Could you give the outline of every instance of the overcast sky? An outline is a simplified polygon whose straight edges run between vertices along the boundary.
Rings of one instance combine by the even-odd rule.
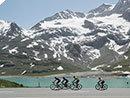
[[[82,12],[86,13],[92,9],[93,9],[99,6],[104,3],[115,4],[119,1],[117,0],[7,0],[1,5],[0,6],[0,19],[3,20],[12,22],[16,22],[20,27],[27,29],[29,29],[34,25],[41,20],[42,20],[47,17],[51,16],[58,12],[68,9],[73,11],[76,12]]]

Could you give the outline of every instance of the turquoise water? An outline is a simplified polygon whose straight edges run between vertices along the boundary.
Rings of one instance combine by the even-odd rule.
[[[34,87],[38,87],[40,84],[40,87],[47,87],[51,86],[49,85],[53,83],[51,82],[55,80],[52,78],[7,78],[4,80],[7,80],[21,84],[23,84],[25,86]],[[108,84],[109,88],[130,88],[130,78],[115,78],[113,79],[105,79],[105,83]],[[85,88],[94,88],[96,83],[97,83],[98,80],[94,78],[80,78],[80,82],[83,86]],[[72,80],[72,78],[67,78],[70,80],[70,84]],[[128,81],[128,85],[127,83]]]

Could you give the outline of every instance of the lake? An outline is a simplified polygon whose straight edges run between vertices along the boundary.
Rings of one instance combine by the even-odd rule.
[[[7,80],[21,84],[23,84],[25,86],[34,87],[38,87],[40,84],[40,87],[46,87],[46,88],[50,86],[50,83],[51,85],[53,80],[54,82],[54,78],[4,78],[4,80]],[[130,78],[114,78],[112,79],[104,79],[106,84],[108,84],[109,88],[130,88]],[[84,88],[94,88],[96,83],[97,83],[98,79],[94,78],[78,78],[80,79],[80,83],[82,84]],[[67,78],[71,81],[68,83],[71,83],[72,79],[73,78]],[[127,83],[128,81],[128,85]]]

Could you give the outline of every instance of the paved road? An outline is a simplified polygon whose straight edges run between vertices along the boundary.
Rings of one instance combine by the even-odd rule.
[[[1,88],[0,91],[0,98],[130,98],[130,88],[124,88],[118,89],[120,88],[113,88],[112,90],[112,88],[105,91],[98,91],[92,88],[83,88],[82,90],[78,91],[67,90],[53,91],[48,88]]]

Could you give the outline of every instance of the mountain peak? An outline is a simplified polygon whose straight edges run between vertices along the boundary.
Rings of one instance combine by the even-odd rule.
[[[57,13],[50,17],[44,19],[44,21],[50,21],[54,20],[65,19],[72,18],[72,17],[74,14],[74,12],[67,9],[67,10],[62,11]]]
[[[88,12],[88,16],[87,17],[89,18],[102,15],[103,14],[111,10],[112,10],[113,6],[113,5],[106,3],[104,3],[98,7],[97,8],[92,10]]]
[[[108,3],[104,3],[99,7],[104,6],[112,6],[112,5]]]
[[[61,12],[68,13],[74,13],[74,12],[68,9],[65,10],[60,12],[61,14]]]
[[[74,12],[68,9],[65,10],[57,13],[52,16],[45,19],[42,21],[50,21],[55,20],[58,19],[56,20],[63,19],[70,19],[74,17],[82,18],[86,16],[84,15],[86,14],[78,12]]]
[[[64,19],[71,19],[75,17],[78,18],[84,18],[86,15],[84,13],[78,12],[74,12],[68,9],[67,9],[63,11],[61,11],[59,12],[50,17],[46,18],[35,25],[30,29],[35,30],[36,30],[40,29],[41,23],[44,23],[46,21],[50,21]]]
[[[17,31],[21,32],[22,28],[19,27],[16,23],[12,22],[10,25],[11,30],[13,31]]]

